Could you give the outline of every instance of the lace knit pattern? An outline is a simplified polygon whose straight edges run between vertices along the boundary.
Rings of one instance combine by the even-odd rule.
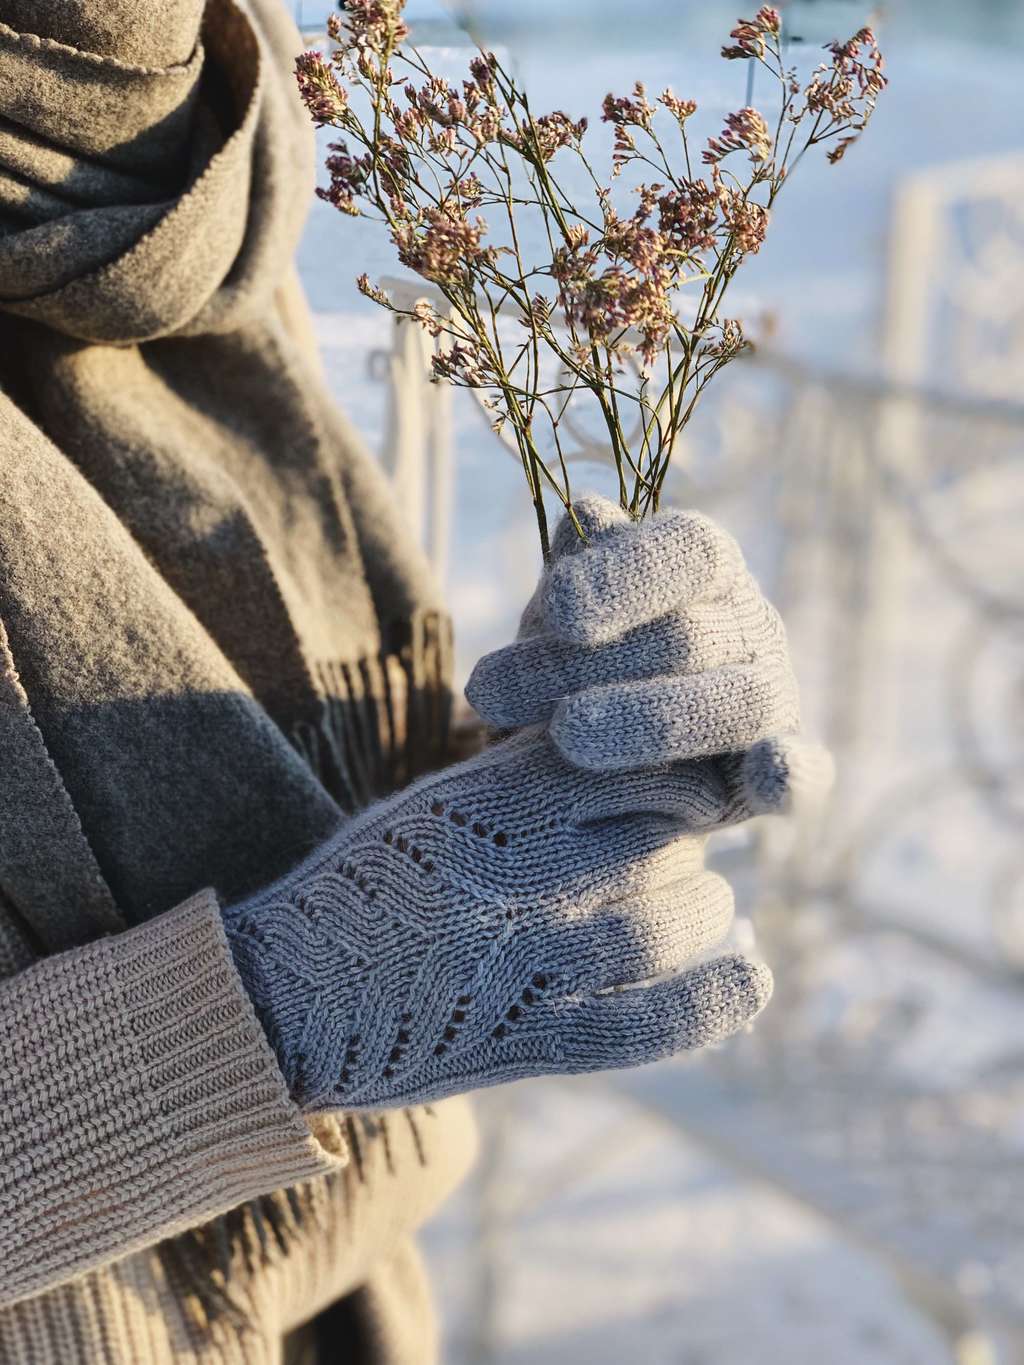
[[[356,819],[293,875],[225,913],[228,936],[239,967],[295,1096],[306,1109],[372,1109],[433,1100],[447,1094],[545,1072],[570,1072],[636,1064],[728,1037],[763,1006],[771,990],[768,970],[734,956],[681,968],[724,936],[733,908],[728,886],[703,868],[703,830],[724,819],[733,797],[711,766],[679,765],[639,774],[591,775],[569,766],[544,735],[527,731],[471,760],[421,782]]]

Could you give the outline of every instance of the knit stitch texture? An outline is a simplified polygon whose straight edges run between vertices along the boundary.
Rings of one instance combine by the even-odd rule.
[[[566,762],[545,734],[528,729],[474,759],[421,781],[356,820],[290,877],[225,913],[229,943],[295,1097],[306,1109],[393,1107],[547,1072],[567,1073],[634,1065],[719,1041],[743,1026],[768,1000],[772,980],[766,968],[733,955],[682,968],[725,936],[733,910],[729,886],[703,867],[704,830],[727,819],[737,799],[714,769],[700,763],[627,774],[591,775]]]
[[[594,772],[632,770],[701,756],[739,753],[770,739],[773,747],[752,760],[761,809],[784,808],[792,794],[792,782],[778,783],[779,775],[806,777],[815,789],[828,780],[828,762],[789,740],[799,731],[798,695],[780,616],[762,595],[732,537],[700,513],[672,510],[636,525],[615,505],[598,496],[579,500],[574,509],[589,538],[585,546],[567,518],[562,521],[554,539],[552,560],[524,614],[518,641],[483,657],[472,674],[466,696],[491,725],[504,729],[543,723],[567,761]],[[805,753],[805,762],[788,764],[790,748]]]

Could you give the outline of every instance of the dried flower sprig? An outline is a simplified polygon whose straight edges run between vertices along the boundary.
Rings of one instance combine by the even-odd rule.
[[[492,53],[480,51],[458,87],[432,72],[415,49],[405,45],[404,0],[346,0],[344,13],[329,19],[330,55],[307,51],[297,62],[299,90],[316,124],[340,130],[326,163],[330,183],[317,192],[344,213],[384,222],[402,264],[436,286],[444,306],[425,301],[403,310],[363,274],[357,285],[368,298],[425,327],[442,345],[432,362],[436,379],[482,391],[495,428],[509,431],[522,459],[545,554],[549,543],[543,493],[550,488],[571,514],[572,494],[559,430],[570,402],[588,396],[605,427],[618,475],[620,502],[635,518],[657,508],[674,447],[712,378],[747,347],[740,322],[722,315],[724,295],[740,264],[764,242],[773,203],[794,166],[812,147],[831,142],[828,159],[836,163],[865,129],[886,80],[874,33],[865,27],[845,43],[833,43],[805,87],[784,64],[781,16],[767,5],[733,29],[722,57],[757,62],[770,74],[779,96],[770,120],[749,106],[728,115],[721,132],[704,143],[700,175],[690,154],[696,103],[666,90],[653,101],[639,81],[628,96],[607,95],[601,117],[613,127],[612,165],[606,182],[598,177],[583,146],[588,124],[560,110],[534,116],[526,93]],[[562,155],[574,158],[589,187],[589,201],[580,208],[551,164]],[[632,212],[612,196],[632,176]],[[670,152],[660,127],[666,119],[679,148]],[[693,304],[684,318],[679,302],[688,286]],[[539,257],[526,248],[542,241]],[[520,328],[510,342],[509,322]]]

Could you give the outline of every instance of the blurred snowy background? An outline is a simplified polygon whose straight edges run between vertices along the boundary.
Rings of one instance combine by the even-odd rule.
[[[841,780],[827,816],[796,829],[764,825],[722,842],[716,858],[736,885],[740,926],[776,971],[776,997],[757,1029],[709,1058],[667,1064],[630,1075],[526,1084],[481,1097],[486,1154],[474,1179],[428,1232],[427,1245],[445,1316],[450,1365],[673,1363],[680,1365],[919,1365],[1024,1363],[1024,403],[1024,7],[1009,0],[895,0],[874,17],[892,78],[870,130],[839,167],[807,161],[781,198],[764,250],[744,266],[729,307],[765,338],[757,358],[731,367],[692,426],[672,496],[715,514],[734,532],[789,623],[810,728],[836,748]],[[354,274],[395,275],[386,242],[318,203],[300,258],[336,396],[399,478],[398,497],[432,542],[455,615],[461,678],[480,652],[510,639],[537,572],[536,535],[517,464],[500,448],[468,396],[423,387],[415,347],[355,291]],[[748,98],[745,64],[722,64],[716,53],[744,6],[733,0],[481,0],[471,7],[409,0],[415,36],[435,65],[454,74],[469,56],[460,13],[510,56],[529,86],[534,106],[594,116],[607,89],[623,92],[636,78],[699,99],[708,134]],[[797,0],[783,7],[793,60],[810,67],[822,42],[851,34],[870,14],[853,0]],[[306,0],[298,17],[315,34],[326,7]],[[604,486],[597,468],[577,470],[574,486]]]

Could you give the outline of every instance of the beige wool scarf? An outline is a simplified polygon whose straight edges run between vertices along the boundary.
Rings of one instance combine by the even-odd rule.
[[[463,1105],[312,1134],[281,1091],[270,1054],[224,957],[216,906],[272,879],[338,826],[347,813],[449,756],[449,632],[434,584],[393,515],[387,485],[325,393],[292,260],[312,185],[311,135],[289,76],[299,37],[277,0],[0,0],[0,754],[0,971],[8,974],[5,1074],[12,1078],[0,1143],[0,1336],[2,1360],[128,1362],[143,1330],[147,1360],[277,1361],[285,1330],[338,1294],[363,1286],[365,1360],[427,1362],[432,1349],[421,1283],[404,1240],[464,1170],[473,1147]],[[168,993],[139,1022],[123,1004],[88,1006],[97,982],[165,960],[169,952],[209,973],[212,1012],[235,1060],[191,1077],[184,1054],[152,1119],[145,1076],[83,1077],[90,1050],[137,1056],[140,1028],[170,1028],[181,1003]],[[226,1188],[232,1132],[265,1111],[264,1159],[239,1155]],[[82,1197],[75,1237],[47,1269],[57,1238],[44,1210]],[[123,1190],[123,1212],[100,1220],[104,1197],[82,1186],[82,1170]],[[160,1143],[185,1102],[198,1107],[188,1142]],[[141,1196],[166,1175],[166,1222]],[[81,1058],[60,1041],[87,1023]],[[73,1105],[59,1123],[53,1105],[67,1093]]]

